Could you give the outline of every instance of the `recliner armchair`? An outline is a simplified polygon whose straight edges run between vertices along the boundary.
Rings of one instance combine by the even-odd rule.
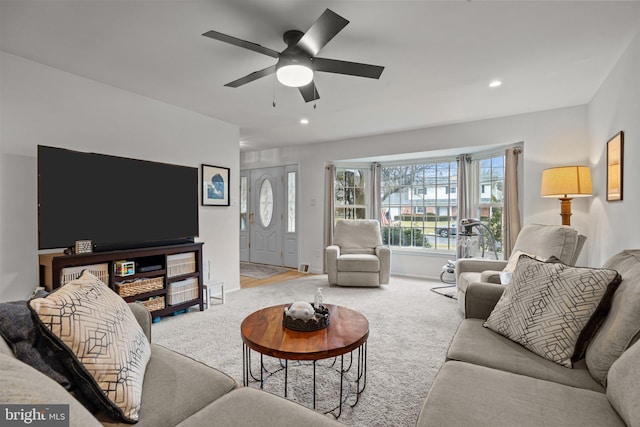
[[[390,265],[390,249],[382,244],[380,224],[377,220],[338,220],[335,226],[333,244],[327,247],[325,253],[325,258],[329,284],[344,286],[376,287],[380,285],[389,283]]]
[[[554,256],[567,265],[575,265],[586,240],[586,236],[578,234],[576,230],[567,226],[553,225],[530,224],[523,227],[517,237],[513,250],[513,255],[518,251],[545,259]],[[467,287],[471,282],[494,283],[501,284],[499,274],[508,264],[508,260],[496,260],[465,258],[456,260],[455,274],[458,291],[458,301],[459,307],[464,314],[465,310],[465,296]]]

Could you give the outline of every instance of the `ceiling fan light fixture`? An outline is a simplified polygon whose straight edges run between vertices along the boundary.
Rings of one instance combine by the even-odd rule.
[[[313,70],[306,65],[298,64],[289,64],[277,68],[276,74],[279,82],[285,86],[294,87],[300,87],[308,85],[313,80],[314,74]]]

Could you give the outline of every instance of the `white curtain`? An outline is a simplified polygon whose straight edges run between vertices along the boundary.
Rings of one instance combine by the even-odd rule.
[[[521,228],[519,207],[518,204],[518,159],[522,149],[519,147],[510,148],[505,151],[505,167],[504,198],[503,203],[504,207],[503,214],[503,251],[505,259],[508,259],[511,255],[514,244]]]
[[[462,219],[471,217],[471,198],[468,184],[468,180],[471,158],[468,154],[464,154],[457,157],[457,184],[458,206],[458,212],[457,219],[458,223]],[[456,257],[459,258],[463,257],[463,246],[458,243],[456,251]],[[458,227],[458,231],[462,231],[460,227]]]
[[[371,196],[371,218],[376,220],[381,221],[381,171],[382,167],[380,163],[373,163],[371,167],[372,179],[372,183],[371,187],[372,189]]]
[[[334,225],[335,223],[334,217],[335,213],[335,199],[334,195],[335,191],[335,165],[330,164],[325,167],[325,197],[324,234],[325,248],[333,244]],[[326,260],[323,255],[323,270],[326,274]]]

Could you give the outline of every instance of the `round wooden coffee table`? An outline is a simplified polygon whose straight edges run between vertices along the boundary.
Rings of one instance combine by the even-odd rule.
[[[245,386],[249,385],[250,380],[259,381],[262,389],[265,380],[264,374],[274,374],[265,370],[263,359],[265,355],[284,360],[282,367],[285,376],[284,387],[284,396],[287,398],[288,361],[312,361],[313,369],[313,408],[316,409],[316,361],[340,356],[340,388],[339,405],[325,413],[332,413],[337,419],[342,412],[344,375],[353,365],[353,352],[357,349],[357,363],[355,401],[351,406],[355,406],[366,385],[366,347],[369,330],[368,320],[358,312],[342,306],[326,304],[330,312],[330,322],[327,328],[316,331],[305,332],[292,330],[283,326],[283,311],[290,304],[283,304],[261,309],[247,316],[241,324],[241,334],[243,342],[243,381]],[[260,354],[260,375],[254,375],[251,365],[251,349]],[[345,371],[344,356],[351,352],[351,361]]]

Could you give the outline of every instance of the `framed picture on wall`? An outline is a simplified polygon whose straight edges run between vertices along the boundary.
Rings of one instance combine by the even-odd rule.
[[[619,201],[623,200],[623,153],[624,135],[623,131],[621,131],[607,142],[607,201]]]
[[[230,170],[229,168],[207,165],[202,163],[202,206],[230,206],[230,198],[229,194],[230,188],[229,184]]]

